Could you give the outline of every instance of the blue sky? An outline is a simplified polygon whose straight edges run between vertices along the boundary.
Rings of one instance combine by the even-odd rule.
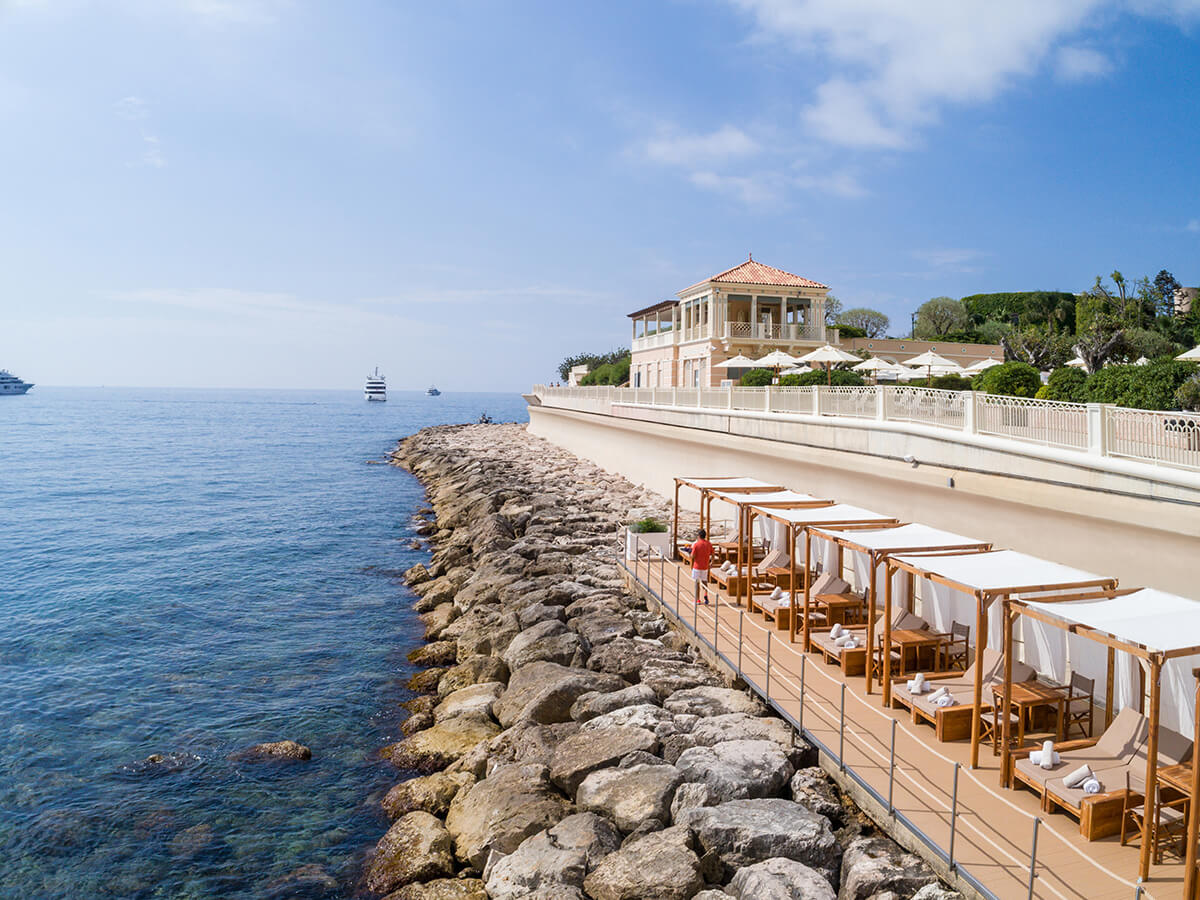
[[[264,0],[0,0],[0,167],[0,364],[42,384],[359,388],[366,371],[379,364],[395,388],[518,390],[550,377],[562,356],[628,342],[627,314],[754,254],[757,259],[829,284],[845,304],[882,308],[899,334],[915,306],[934,295],[1029,289],[1079,290],[1116,268],[1133,277],[1168,268],[1186,285],[1200,285],[1200,0],[1014,0],[1001,4],[968,0],[691,0],[587,3],[403,2]]]

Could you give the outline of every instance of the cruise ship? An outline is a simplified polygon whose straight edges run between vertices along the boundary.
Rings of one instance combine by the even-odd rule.
[[[364,396],[367,401],[386,401],[386,386],[385,377],[379,373],[378,366],[373,373],[367,377]]]
[[[0,370],[0,395],[20,395],[24,394],[32,388],[35,384],[25,382],[20,378],[5,370]]]

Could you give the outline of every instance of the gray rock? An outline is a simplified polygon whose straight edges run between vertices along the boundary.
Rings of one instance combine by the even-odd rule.
[[[704,665],[677,660],[663,659],[651,659],[645,663],[639,671],[640,681],[652,688],[661,700],[676,692],[700,686],[721,686],[722,680],[716,673]]]
[[[424,645],[415,649],[408,654],[408,659],[412,664],[422,667],[436,667],[453,665],[457,662],[458,644],[453,640],[439,640]]]
[[[510,678],[507,691],[494,706],[494,713],[505,728],[520,720],[530,721],[545,724],[568,721],[572,704],[585,693],[615,691],[628,686],[624,680],[608,674],[571,669],[551,662],[535,662],[513,672]]]
[[[518,619],[522,630],[544,621],[556,620],[565,622],[566,616],[561,606],[538,603],[534,603],[527,606],[518,612]]]
[[[428,570],[424,564],[418,563],[404,572],[403,577],[407,584],[411,586],[417,585],[430,580],[431,576]]]
[[[799,862],[785,858],[774,858],[739,869],[734,875],[726,892],[739,900],[835,900],[837,895],[823,874]]]
[[[491,719],[494,704],[505,691],[505,685],[500,682],[485,682],[456,690],[446,695],[436,707],[434,717],[436,722],[444,722],[459,716],[469,716],[479,719]]]
[[[739,712],[724,715],[698,719],[689,729],[687,720],[696,718],[687,714],[678,714],[674,720],[681,733],[664,738],[663,753],[665,759],[674,763],[684,751],[694,746],[711,746],[731,740],[766,740],[778,744],[795,764],[804,754],[803,750],[798,751],[793,747],[798,740],[791,729],[783,720],[770,717],[754,717]]]
[[[585,879],[584,886],[586,893],[596,900],[690,900],[704,885],[700,872],[700,861],[691,848],[690,835],[686,829],[674,827],[626,843],[621,849],[607,856]]]
[[[694,747],[683,752],[675,763],[688,782],[704,781],[716,797],[722,801],[767,797],[777,794],[793,775],[793,766],[778,745],[768,741],[725,741],[710,747]]]
[[[587,665],[589,669],[617,675],[629,681],[636,681],[640,671],[646,663],[652,660],[677,661],[682,662],[688,658],[677,649],[669,649],[661,641],[625,638],[616,638],[592,649]]]
[[[507,684],[509,677],[509,669],[506,663],[498,657],[488,656],[472,656],[449,668],[443,673],[437,687],[437,694],[443,697],[457,690],[477,683],[498,682]]]
[[[650,704],[643,704],[634,706],[625,706],[583,722],[581,727],[583,731],[615,727],[638,727],[653,731],[660,739],[671,736],[678,731],[671,713],[656,705]]]
[[[791,859],[823,871],[832,871],[836,866],[840,850],[828,820],[791,801],[779,799],[732,800],[715,807],[704,807],[681,811],[678,823],[690,828],[696,835],[700,847],[706,852],[714,852],[729,871],[777,857]]]
[[[384,748],[382,752],[395,766],[429,772],[440,770],[463,756],[478,744],[491,738],[501,730],[493,721],[467,716],[458,716],[419,732],[397,743]]]
[[[907,897],[927,885],[936,883],[936,876],[920,858],[904,850],[888,838],[876,835],[854,839],[845,849],[842,862],[841,883],[837,900],[866,900],[873,895],[889,890]]]
[[[686,810],[698,808],[715,806],[718,802],[708,785],[701,782],[683,783],[678,786],[672,801],[670,813],[672,823],[678,824],[681,813]]]
[[[700,891],[693,896],[692,900],[730,900],[730,895],[723,890],[711,889]]]
[[[452,879],[438,879],[423,883],[410,884],[386,896],[382,900],[489,900],[482,880],[474,878],[454,878]]]
[[[572,628],[594,648],[617,638],[630,638],[636,633],[632,621],[624,615],[602,611],[578,616],[572,620]]]
[[[559,744],[580,730],[580,726],[574,722],[563,722],[549,725],[538,725],[530,723],[520,723],[503,732],[491,741],[488,746],[492,766],[515,762],[544,764],[548,767]]]
[[[313,757],[310,748],[291,740],[283,740],[274,742],[260,743],[236,752],[229,756],[230,761],[307,761]]]
[[[962,900],[962,895],[958,892],[947,889],[939,883],[930,883],[913,894],[910,900]]]
[[[647,685],[636,684],[629,687],[610,692],[589,692],[578,698],[569,710],[571,718],[581,723],[623,707],[658,703],[657,697]]]
[[[471,627],[463,629],[457,641],[460,658],[475,655],[501,655],[520,630],[519,621],[514,613],[496,613],[485,623],[474,622]],[[472,617],[468,614],[451,624],[443,633],[443,639],[461,624]],[[456,596],[456,605],[461,595]]]
[[[624,727],[581,731],[563,741],[555,750],[550,769],[550,779],[569,795],[573,796],[581,783],[587,775],[596,770],[615,766],[628,753],[639,751],[654,752],[659,744],[653,733],[643,728]]]
[[[820,767],[809,767],[797,771],[790,782],[790,790],[794,801],[802,804],[812,811],[829,818],[836,826],[843,821],[845,811],[835,786]]]
[[[628,768],[607,768],[592,772],[581,782],[576,795],[576,804],[582,810],[600,813],[612,819],[622,832],[631,832],[647,819],[656,819],[663,822],[668,821],[671,805],[676,789],[682,783],[682,775],[675,767],[667,765],[635,765]]]
[[[439,817],[445,815],[454,797],[461,788],[475,781],[469,773],[455,773],[439,772],[427,776],[417,777],[396,785],[388,791],[381,803],[387,815],[393,820],[411,811],[423,811]]]
[[[438,819],[426,812],[414,811],[398,819],[377,844],[367,875],[367,887],[377,893],[386,893],[415,881],[423,881],[453,874],[454,862],[450,835]]]
[[[556,845],[566,849],[574,849],[583,851],[587,858],[587,867],[590,872],[602,859],[619,848],[621,843],[620,835],[609,820],[594,813],[585,812],[567,816],[549,830],[550,835]]]
[[[537,661],[547,661],[569,666],[583,650],[579,636],[567,629],[566,625],[554,618],[532,626],[516,635],[502,655],[512,671]]]
[[[676,692],[664,700],[663,707],[675,713],[687,713],[708,717],[739,713],[751,716],[763,716],[766,711],[764,705],[756,698],[745,692],[730,688],[709,686],[705,685]]]
[[[534,891],[568,887],[581,888],[586,874],[587,855],[583,850],[558,847],[547,831],[541,831],[524,840],[513,854],[499,857],[493,856],[484,872],[486,888],[491,900],[513,900],[526,897]]]
[[[618,764],[618,768],[625,769],[640,765],[669,766],[670,764],[656,755],[645,751],[634,751],[622,757]]]
[[[419,617],[425,625],[424,640],[429,641],[437,641],[446,627],[460,614],[452,602],[442,602],[429,611],[422,613]]]
[[[569,806],[552,787],[545,766],[515,764],[498,768],[485,779],[459,792],[451,804],[446,820],[446,827],[454,842],[455,853],[459,859],[482,870],[492,849],[505,854],[515,851],[525,838],[560,821],[569,811]]]

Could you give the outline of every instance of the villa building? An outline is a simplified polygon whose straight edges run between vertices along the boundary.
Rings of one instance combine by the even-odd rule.
[[[1002,348],[996,345],[944,343],[896,339],[857,338],[841,342],[836,326],[825,325],[825,302],[829,286],[750,259],[679,292],[674,299],[663,301],[628,314],[633,323],[629,385],[636,387],[716,387],[730,375],[719,364],[741,354],[755,360],[777,349],[797,358],[828,342],[852,352],[859,349],[897,363],[930,349],[964,366],[989,358],[1003,360]]]

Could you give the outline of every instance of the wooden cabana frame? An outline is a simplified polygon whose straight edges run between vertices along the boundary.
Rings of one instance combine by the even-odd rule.
[[[892,556],[924,553],[975,552],[990,550],[993,543],[957,535],[915,523],[904,523],[879,529],[847,531],[829,528],[812,528],[810,537],[819,537],[833,542],[839,546],[839,559],[846,549],[864,554],[868,562],[868,613],[866,629],[866,693],[873,693],[874,666],[875,612],[878,598],[876,585],[878,569]],[[892,585],[889,573],[885,587],[885,628],[890,635],[892,615],[891,604]],[[890,693],[891,656],[890,652],[883,655],[881,678],[885,694]]]
[[[1193,751],[1192,758],[1192,784],[1189,799],[1189,809],[1190,813],[1187,830],[1185,860],[1184,900],[1197,900],[1198,864],[1197,855],[1200,842],[1200,768],[1200,752],[1196,752],[1200,744],[1200,667],[1193,670],[1192,675],[1197,681],[1194,717]]]
[[[1130,654],[1148,673],[1150,700],[1142,836],[1139,865],[1139,879],[1148,879],[1151,859],[1150,829],[1158,814],[1155,808],[1158,767],[1162,669],[1167,660],[1200,654],[1200,641],[1192,645],[1160,649],[1087,623],[1087,616],[1071,617],[1072,604],[1108,601],[1133,606],[1140,604],[1137,596],[1146,594],[1148,589],[1128,588],[1118,590],[1114,587],[1107,590],[1023,599],[1005,598],[1004,656],[1005,676],[1003,697],[1006,709],[1011,701],[1012,629],[1021,615],[1109,647],[1107,696],[1109,709],[1107,718],[1111,719],[1114,674],[1113,653],[1118,650]],[[1186,887],[1184,897],[1191,898],[1194,893],[1197,814],[1199,810],[1193,805],[1189,812],[1187,855],[1190,867],[1185,874],[1185,886],[1189,875],[1193,883]],[[1008,717],[1004,717],[1003,736],[1004,764],[1001,771],[1007,775],[1010,766],[1011,740]],[[1196,746],[1193,742],[1193,770],[1192,803],[1198,800]],[[1196,739],[1200,739],[1200,691],[1197,695]],[[1196,604],[1182,597],[1176,599],[1187,604]],[[1157,592],[1152,592],[1163,597],[1175,596]],[[1131,609],[1130,619],[1139,614]]]
[[[678,559],[679,500],[681,487],[698,491],[700,495],[700,528],[706,528],[706,506],[707,492],[722,488],[750,493],[782,490],[784,486],[771,484],[760,480],[744,476],[674,476],[674,496],[671,535],[671,560]]]
[[[984,662],[983,657],[987,644],[987,629],[989,609],[996,600],[1006,600],[1016,593],[1045,593],[1075,591],[1090,588],[1105,590],[1117,588],[1117,579],[1097,576],[1011,550],[989,550],[967,554],[944,553],[910,556],[891,556],[887,561],[888,571],[885,598],[883,658],[886,666],[892,652],[890,618],[891,614],[891,580],[893,570],[900,570],[975,598],[976,606],[975,641],[970,766],[977,769],[980,744]],[[1005,561],[1014,571],[1014,577],[1001,584],[971,584],[968,579],[944,574],[948,569],[953,570],[955,560],[968,560],[973,566],[985,560],[991,562]],[[1023,582],[1019,579],[1019,569],[1023,562],[1028,567],[1032,563],[1085,577],[1047,583]],[[890,680],[884,683],[884,703],[890,704],[891,686]]]
[[[833,504],[822,508],[811,510],[784,510],[755,505],[750,507],[747,516],[747,529],[752,528],[754,518],[761,516],[785,525],[791,563],[789,595],[789,642],[795,642],[797,613],[795,547],[800,533],[805,535],[804,591],[803,618],[803,647],[806,652],[809,648],[812,572],[812,543],[810,529],[818,527],[863,528],[876,528],[900,525],[899,519],[845,504]],[[839,545],[838,552],[839,572],[841,561],[841,549]]]

